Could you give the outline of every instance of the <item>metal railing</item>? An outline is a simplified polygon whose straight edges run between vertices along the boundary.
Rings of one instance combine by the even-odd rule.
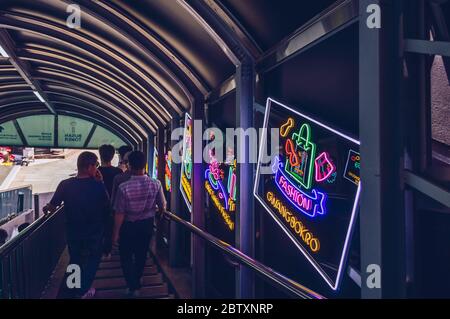
[[[0,299],[36,299],[40,297],[66,245],[64,222],[65,219],[63,207],[59,207],[54,213],[42,216],[12,239],[0,247]]]
[[[251,269],[264,280],[273,285],[279,288],[290,295],[298,298],[309,299],[326,299],[323,296],[307,288],[293,280],[288,278],[263,264],[260,262],[246,255],[237,249],[214,236],[204,231],[187,221],[177,216],[170,212],[165,212],[164,217],[182,225],[191,232],[205,240],[205,242],[218,249],[224,253],[230,256],[240,264],[244,265]]]

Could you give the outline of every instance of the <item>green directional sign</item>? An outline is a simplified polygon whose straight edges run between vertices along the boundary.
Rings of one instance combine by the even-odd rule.
[[[87,138],[94,124],[85,120],[73,117],[67,116],[58,116],[58,146],[66,148],[80,148],[84,147]]]

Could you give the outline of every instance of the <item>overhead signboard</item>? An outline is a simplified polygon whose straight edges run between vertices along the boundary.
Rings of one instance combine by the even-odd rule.
[[[205,171],[205,188],[214,207],[227,227],[228,231],[233,231],[235,228],[235,223],[237,191],[236,161],[233,149],[227,149],[227,156],[224,163],[218,161],[215,155],[215,149],[213,148],[208,152],[209,158],[207,169]]]
[[[153,160],[152,177],[153,179],[157,179],[158,178],[158,174],[157,170],[158,166],[158,152],[156,148],[154,148],[153,156]]]
[[[181,170],[180,189],[184,199],[189,211],[192,211],[192,189],[191,187],[192,169],[192,121],[191,117],[186,112],[185,118],[185,122],[183,138],[183,150],[182,157]]]
[[[172,176],[171,172],[172,166],[172,153],[169,149],[165,157],[166,161],[165,162],[165,187],[166,191],[171,192],[172,190],[171,180]]]
[[[94,124],[82,119],[66,116],[58,116],[58,145],[61,147],[68,147],[79,148],[83,147],[90,132]]]
[[[265,130],[261,143],[255,184],[254,195],[286,235],[313,266],[332,289],[338,289],[345,267],[351,237],[356,217],[360,191],[359,174],[360,162],[359,141],[336,130],[288,106],[269,98],[266,105],[264,125]],[[263,154],[270,154],[272,135],[277,133],[281,152],[272,158],[269,164],[262,163]]]

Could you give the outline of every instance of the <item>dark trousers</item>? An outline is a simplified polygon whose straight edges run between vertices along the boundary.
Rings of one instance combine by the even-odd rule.
[[[68,247],[70,258],[70,264],[75,264],[79,266],[81,271],[81,288],[73,291],[75,296],[81,296],[89,290],[95,277],[101,258],[102,252],[102,239],[103,235],[99,235],[83,239],[72,239],[68,240]]]
[[[153,231],[153,218],[132,222],[125,221],[122,225],[120,232],[119,249],[122,269],[129,289],[132,290],[136,290],[140,288],[141,284],[140,282],[144,269],[150,242]]]

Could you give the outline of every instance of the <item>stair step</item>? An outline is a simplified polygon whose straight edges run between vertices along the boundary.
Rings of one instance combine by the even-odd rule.
[[[121,268],[121,264],[120,261],[104,261],[99,264],[99,269],[108,269]],[[146,262],[146,266],[151,266],[155,264],[151,258],[148,258]]]
[[[96,279],[93,283],[93,287],[97,289],[106,289],[104,290],[120,288],[125,289],[126,287],[126,280],[122,277],[115,278],[108,278]],[[141,282],[143,287],[159,285],[163,285],[163,278],[161,274],[156,274],[154,275],[149,275],[143,276]]]
[[[139,299],[155,298],[169,296],[168,287],[166,283],[156,286],[146,287],[140,288],[140,295]],[[125,289],[109,289],[107,290],[100,290],[96,292],[95,299],[123,299],[127,297],[124,295]]]
[[[109,269],[99,269],[96,274],[96,278],[100,279],[101,278],[124,277],[123,276],[123,272],[121,268],[113,268]],[[153,275],[158,273],[158,269],[155,265],[151,265],[144,268],[144,275]]]

